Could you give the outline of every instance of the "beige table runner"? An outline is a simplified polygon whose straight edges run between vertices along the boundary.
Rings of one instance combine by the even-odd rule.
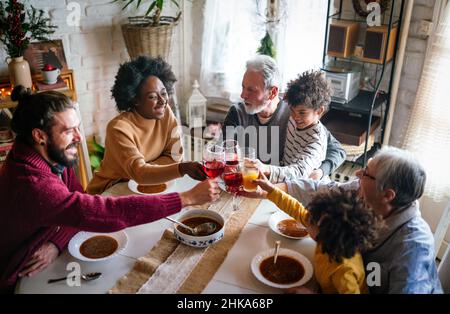
[[[175,238],[171,229],[166,230],[158,242],[147,255],[138,259],[133,268],[127,275],[123,276],[109,292],[114,293],[201,293],[212,278],[224,260],[227,254],[238,238],[242,230],[260,203],[260,200],[242,199],[239,211],[232,211],[231,196],[226,193],[222,193],[220,200],[210,205],[208,209],[217,211],[223,215],[226,221],[224,238],[215,244],[205,249],[193,248],[179,243]]]

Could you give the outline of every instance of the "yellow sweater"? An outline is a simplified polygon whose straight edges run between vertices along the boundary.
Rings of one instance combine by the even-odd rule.
[[[369,293],[365,281],[364,264],[360,253],[359,252],[349,259],[343,258],[340,263],[331,260],[328,254],[322,252],[320,245],[317,245],[315,252],[314,261],[315,269],[314,271],[316,279],[321,288],[322,292],[327,294],[340,293],[338,294],[351,293],[357,294],[362,293]],[[296,220],[301,222],[305,226],[309,226],[308,218],[309,212],[301,203],[291,196],[276,187],[267,197],[281,209]]]
[[[105,155],[100,167],[95,173],[87,188],[87,192],[91,194],[100,194],[111,186],[120,181],[134,180],[139,184],[159,184],[180,177],[178,167],[173,165],[181,160],[182,148],[176,120],[169,106],[167,106],[164,118],[160,120],[144,118],[135,111],[121,113],[108,123],[105,144]]]

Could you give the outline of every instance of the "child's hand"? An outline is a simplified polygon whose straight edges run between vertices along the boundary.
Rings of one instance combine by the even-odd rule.
[[[271,193],[275,187],[267,178],[263,172],[263,171],[260,170],[259,173],[259,179],[253,180],[253,184],[254,183],[260,187],[265,191],[268,193]]]
[[[256,159],[250,161],[257,167],[259,171],[263,172],[266,176],[270,176],[270,166],[261,162],[260,160]]]

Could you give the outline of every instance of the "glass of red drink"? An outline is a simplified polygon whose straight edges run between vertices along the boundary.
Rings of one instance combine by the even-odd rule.
[[[225,151],[225,161],[226,165],[223,173],[222,178],[225,184],[227,191],[233,195],[233,199],[232,203],[234,211],[238,209],[239,198],[237,195],[238,192],[242,190],[243,180],[240,164],[241,160],[240,149],[237,141],[233,140],[227,140],[222,143]]]
[[[222,146],[211,144],[205,146],[203,153],[203,167],[205,172],[209,178],[215,178],[222,175],[225,167],[225,156],[224,149]]]
[[[240,158],[240,148],[238,142],[234,140],[229,139],[222,142],[222,145],[224,149],[225,153],[225,157],[226,165],[229,166],[235,166],[239,164]]]

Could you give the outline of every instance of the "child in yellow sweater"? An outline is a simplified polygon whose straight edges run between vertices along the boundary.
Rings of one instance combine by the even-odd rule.
[[[303,224],[308,230],[312,238],[318,243],[314,256],[315,276],[323,294],[337,293],[341,294],[348,293],[368,293],[365,278],[364,265],[360,251],[368,248],[376,237],[378,230],[381,226],[381,222],[357,195],[355,191],[347,191],[343,189],[322,191],[317,193],[309,204],[307,209],[297,200],[276,187],[261,173],[260,179],[253,181],[267,192],[267,198],[292,217]]]

